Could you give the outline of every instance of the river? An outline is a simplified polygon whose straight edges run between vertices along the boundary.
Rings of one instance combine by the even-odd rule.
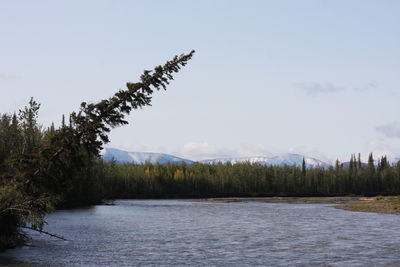
[[[45,230],[65,237],[69,241],[64,241],[32,232],[30,245],[0,253],[0,263],[9,266],[181,266],[375,266],[400,266],[400,216],[383,214],[354,212],[336,209],[329,205],[319,204],[296,204],[245,202],[221,203],[181,201],[177,200],[123,200],[115,202],[115,206],[100,205],[84,209],[57,211],[47,216],[47,224]]]

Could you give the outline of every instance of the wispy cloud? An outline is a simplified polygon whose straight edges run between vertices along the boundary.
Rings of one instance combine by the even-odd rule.
[[[232,155],[233,151],[229,150],[230,149],[219,148],[210,144],[206,142],[186,142],[177,152],[180,156],[194,160],[201,160],[211,158],[213,158],[228,157]]]
[[[322,94],[338,92],[346,89],[343,87],[338,86],[331,83],[325,83],[310,82],[306,83],[298,83],[294,86],[302,90],[308,94],[308,95],[315,96]]]
[[[362,92],[375,90],[379,88],[378,87],[377,84],[373,83],[368,83],[366,84],[352,88],[354,91],[358,91]]]
[[[387,137],[396,138],[400,138],[400,122],[392,122],[394,123],[383,125],[377,126],[376,129],[377,131]]]
[[[303,91],[307,94],[311,96],[316,96],[325,94],[334,93],[345,91],[354,91],[363,92],[377,89],[378,86],[374,83],[369,83],[353,87],[349,86],[342,86],[338,85],[328,82],[324,83],[314,82],[305,82],[301,83],[295,83],[294,86],[299,89]]]
[[[0,80],[6,81],[13,80],[20,80],[21,78],[21,76],[16,74],[4,73],[0,73]]]

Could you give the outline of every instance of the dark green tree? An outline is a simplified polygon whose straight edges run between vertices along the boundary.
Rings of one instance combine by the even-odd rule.
[[[306,174],[306,165],[304,157],[303,156],[302,163],[302,167],[301,171],[303,176],[307,175]]]
[[[375,167],[374,162],[373,155],[374,154],[370,153],[368,158],[368,162],[367,167],[370,173],[374,173],[375,171]]]
[[[387,156],[382,156],[379,162],[379,171],[382,171],[389,168],[390,166],[390,165],[387,159]]]

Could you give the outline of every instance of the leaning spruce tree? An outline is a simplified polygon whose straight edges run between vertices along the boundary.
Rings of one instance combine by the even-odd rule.
[[[44,224],[43,218],[55,203],[70,203],[70,206],[88,204],[93,200],[89,198],[85,199],[88,194],[87,188],[95,186],[92,180],[88,178],[92,173],[91,167],[99,156],[104,144],[109,142],[108,134],[113,127],[129,124],[125,118],[133,110],[138,109],[151,105],[152,95],[155,91],[164,90],[173,78],[173,74],[178,72],[193,57],[194,50],[189,53],[176,56],[162,66],[156,66],[153,71],[145,70],[137,83],[127,82],[127,89],[119,91],[109,98],[96,103],[82,103],[80,111],[71,113],[69,123],[64,123],[59,129],[48,131],[40,148],[33,154],[20,153],[14,156],[10,164],[10,169],[7,173],[1,174],[0,193],[0,225],[2,229],[0,236],[0,250],[15,245],[15,240],[24,236],[20,228],[30,228],[41,232]],[[75,202],[70,201],[75,198]]]
[[[135,83],[127,82],[127,90],[121,90],[112,97],[95,104],[82,103],[80,112],[71,114],[72,126],[75,130],[76,136],[89,151],[91,153],[98,155],[102,147],[102,144],[110,142],[107,135],[111,128],[129,123],[124,119],[125,115],[129,115],[132,110],[141,108],[145,106],[151,105],[152,95],[155,90],[165,89],[173,78],[173,74],[178,72],[183,65],[184,67],[192,57],[195,51],[193,49],[189,54],[176,56],[164,65],[155,67],[153,71],[145,70],[139,81]]]
[[[75,182],[81,182],[83,173],[87,172],[88,168],[87,163],[90,163],[92,158],[98,157],[103,145],[109,142],[108,134],[112,128],[123,125],[128,124],[125,118],[132,110],[142,108],[151,105],[152,95],[155,90],[165,89],[173,78],[173,74],[178,72],[192,57],[195,51],[191,51],[190,53],[177,56],[162,66],[155,67],[153,71],[145,70],[141,76],[139,82],[134,83],[128,82],[127,89],[119,91],[109,98],[96,103],[90,103],[82,102],[80,111],[71,113],[70,117],[69,126],[65,125],[51,136],[47,145],[42,151],[40,159],[41,163],[37,170],[33,174],[32,180],[38,179],[44,181],[44,184],[49,186],[48,191],[65,194],[74,189],[74,181],[70,179],[79,175],[80,180]],[[56,177],[51,174],[57,173]],[[76,191],[71,193],[76,195]]]

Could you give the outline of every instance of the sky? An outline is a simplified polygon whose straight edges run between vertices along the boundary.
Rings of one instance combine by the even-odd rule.
[[[364,159],[372,151],[376,157],[385,154],[392,158],[400,156],[400,26],[400,1],[378,0],[297,0],[255,1],[213,0],[191,1],[184,0],[134,1],[28,1],[0,0],[0,113],[11,113],[23,107],[33,96],[41,105],[39,122],[44,126],[60,123],[62,115],[78,110],[81,101],[94,102],[112,96],[118,89],[124,89],[127,81],[135,82],[143,71],[164,63],[175,55],[197,50],[195,56],[177,75],[166,91],[154,93],[153,106],[134,111],[129,117],[130,124],[113,130],[110,136],[111,141],[107,146],[132,151],[163,152],[195,160],[209,158],[232,156],[257,156],[291,152],[303,154],[328,161],[349,159],[352,153],[361,153]]]

